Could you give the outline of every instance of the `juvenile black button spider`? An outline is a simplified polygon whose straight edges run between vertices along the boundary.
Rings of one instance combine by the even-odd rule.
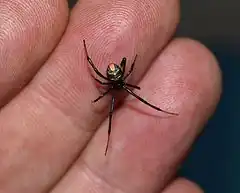
[[[149,106],[158,111],[173,115],[179,115],[176,113],[172,113],[161,109],[151,104],[133,92],[130,88],[134,88],[140,90],[140,87],[138,86],[127,83],[126,82],[127,77],[132,73],[137,56],[137,54],[135,57],[130,69],[126,75],[125,74],[126,59],[127,58],[123,57],[121,62],[120,65],[118,65],[114,63],[109,64],[107,68],[106,73],[107,77],[100,73],[100,72],[96,67],[89,56],[87,50],[85,40],[83,40],[84,47],[87,58],[88,61],[91,66],[97,75],[102,78],[106,80],[107,80],[107,82],[103,82],[96,78],[94,78],[96,81],[102,85],[108,86],[107,90],[104,92],[97,98],[93,101],[94,103],[98,101],[113,90],[124,90],[139,100],[143,103]],[[108,138],[106,147],[105,154],[106,155],[108,149],[110,136],[111,132],[112,117],[114,109],[115,103],[115,98],[112,94],[111,103],[111,104],[109,112],[109,119],[108,134]]]

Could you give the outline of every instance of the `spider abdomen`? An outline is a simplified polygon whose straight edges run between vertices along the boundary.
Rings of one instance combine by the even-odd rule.
[[[120,80],[123,76],[123,72],[120,66],[116,65],[118,64],[110,63],[112,64],[109,64],[107,69],[107,73],[106,73],[108,78],[111,80],[115,81]]]

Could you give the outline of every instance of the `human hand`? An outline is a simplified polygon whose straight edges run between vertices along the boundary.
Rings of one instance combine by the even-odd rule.
[[[179,2],[174,0],[128,1],[96,1],[84,0],[79,2],[70,14],[69,22],[67,2],[60,0],[33,1],[29,0],[2,0],[0,4],[0,99],[2,108],[0,118],[0,193],[57,193],[118,192],[139,193],[143,192],[186,193],[196,193],[202,191],[194,184],[184,179],[174,179],[177,168],[206,121],[213,112],[220,96],[221,89],[219,69],[213,56],[204,46],[192,40],[179,38],[169,41],[178,23]],[[130,80],[141,87],[139,94],[164,110],[180,113],[178,116],[167,116],[148,107],[137,100],[127,100],[114,112],[110,146],[106,157],[104,154],[107,137],[108,122],[109,96],[94,104],[90,102],[99,95],[99,91],[91,77],[82,42],[85,38],[92,59],[101,72],[105,73],[108,63],[113,62],[119,63],[123,56],[127,57],[127,69],[137,53],[138,55],[135,68]]]

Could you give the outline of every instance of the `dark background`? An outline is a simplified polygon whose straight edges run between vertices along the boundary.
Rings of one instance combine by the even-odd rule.
[[[239,0],[187,0],[181,1],[181,21],[177,32],[177,36],[187,36],[199,40],[209,48],[214,53],[218,60],[223,74],[223,94],[219,105],[215,114],[210,120],[206,127],[204,132],[196,142],[192,151],[185,162],[180,174],[198,183],[204,189],[206,193],[240,193],[240,146],[239,142],[240,128],[240,100],[240,88],[238,82],[240,82],[240,4]],[[70,7],[74,4],[75,0],[70,0]]]

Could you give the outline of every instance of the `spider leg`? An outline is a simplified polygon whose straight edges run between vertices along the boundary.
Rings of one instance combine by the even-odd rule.
[[[96,78],[92,76],[99,84],[104,85],[110,85],[112,83],[110,82],[103,82]]]
[[[112,88],[109,88],[108,90],[103,93],[97,98],[93,101],[92,102],[94,103],[98,101],[110,92]]]
[[[108,138],[106,147],[105,152],[105,156],[106,156],[109,144],[111,131],[112,121],[112,117],[114,109],[115,102],[115,98],[116,97],[112,96],[111,104],[109,114],[109,121],[108,134]]]
[[[136,55],[130,69],[124,78],[124,80],[131,74],[134,68],[135,63],[137,56],[138,55]]]
[[[120,65],[122,68],[123,74],[125,74],[126,60],[126,59],[127,58],[123,57],[121,62]]]
[[[136,94],[131,90],[125,86],[122,87],[130,94],[145,104],[155,109],[156,110],[169,114],[174,115],[179,115],[176,113],[174,113],[163,110],[149,103],[145,100]]]
[[[134,85],[126,83],[126,84],[128,87],[132,87],[139,90],[142,89],[138,86]]]
[[[84,47],[87,58],[87,59],[89,63],[92,67],[95,72],[102,78],[106,80],[110,80],[102,74],[101,73],[95,66],[88,54],[86,46],[85,40],[83,40]]]

